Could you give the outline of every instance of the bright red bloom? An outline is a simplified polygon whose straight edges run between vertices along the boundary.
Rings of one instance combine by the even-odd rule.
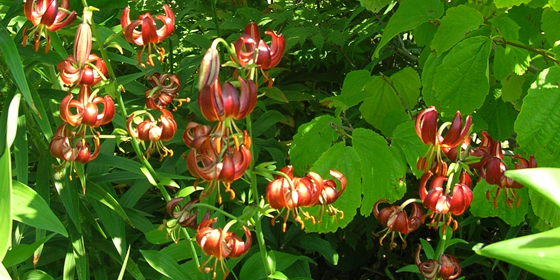
[[[255,22],[250,22],[245,28],[244,33],[234,44],[234,45],[239,63],[243,66],[249,63],[253,62],[259,66],[256,67],[263,69],[270,69],[275,67],[281,60],[285,47],[285,40],[282,34],[278,35],[269,30],[265,31],[265,34],[271,36],[271,43],[269,47],[261,38],[258,27]]]
[[[165,50],[156,45],[171,35],[174,31],[174,27],[175,19],[174,14],[167,4],[162,5],[166,15],[157,15],[156,19],[160,20],[163,24],[158,30],[155,21],[150,13],[146,13],[142,15],[139,15],[139,19],[131,22],[130,15],[130,8],[125,8],[121,18],[121,25],[124,31],[124,36],[127,41],[143,47],[142,51],[139,51],[137,55],[138,63],[142,65],[140,57],[146,46],[148,46],[148,58],[147,65],[154,65],[151,55],[152,46],[160,56],[160,61],[163,61]],[[141,30],[136,29],[140,24]]]
[[[446,280],[456,279],[460,275],[461,271],[460,263],[456,257],[446,254],[442,254],[438,260],[428,260],[421,263],[420,258],[421,245],[417,245],[415,261],[418,268],[423,276],[428,279],[432,279],[435,277]]]
[[[205,87],[199,92],[198,99],[198,104],[202,114],[209,121],[218,121],[223,122],[229,119],[237,120],[241,120],[251,113],[256,104],[257,98],[257,91],[255,83],[250,80],[245,80],[238,76],[238,80],[240,84],[240,92],[229,82],[225,82],[222,89],[219,83],[219,79],[216,79],[213,85],[209,87]]]
[[[177,129],[177,125],[170,111],[162,108],[160,117],[156,120],[149,114],[149,119],[147,119],[138,124],[134,130],[131,125],[135,115],[134,113],[127,119],[127,127],[130,134],[135,138],[144,141],[150,141],[149,145],[146,151],[146,155],[148,159],[152,152],[157,151],[160,155],[160,160],[168,156],[173,156],[173,151],[164,146],[162,142],[171,140],[174,136]]]
[[[232,182],[242,177],[251,162],[251,154],[250,150],[251,140],[245,131],[243,131],[243,143],[239,146],[239,141],[236,135],[232,135],[234,143],[230,143],[229,137],[222,137],[218,135],[208,136],[209,127],[201,126],[195,124],[188,126],[183,138],[186,144],[192,147],[187,156],[187,166],[190,173],[195,177],[200,178],[209,183],[201,196],[202,199],[213,191],[217,186],[218,190],[218,203],[222,202],[220,191],[220,182],[225,183],[225,192],[230,193],[230,199],[235,199],[235,192],[230,187]]]
[[[75,99],[72,93],[68,94],[62,101],[60,107],[60,116],[63,121],[68,123],[73,126],[85,125],[94,128],[111,122],[115,114],[115,108],[114,103],[111,97],[107,95],[103,97],[99,97],[95,94],[91,94],[91,90],[89,86],[85,85],[81,85],[77,100]],[[103,110],[99,112],[99,105],[102,105]]]
[[[439,175],[445,175],[447,172],[447,163],[444,162],[441,156],[442,152],[447,155],[453,155],[451,160],[456,160],[456,151],[450,151],[462,144],[468,136],[468,134],[472,121],[471,116],[467,116],[465,122],[464,127],[462,121],[460,112],[457,112],[452,122],[444,123],[438,130],[437,121],[438,114],[435,107],[432,106],[420,112],[416,119],[416,131],[423,143],[430,146],[425,156],[420,158],[417,162],[417,169],[425,171],[432,170]],[[447,128],[445,135],[442,133]]]
[[[57,64],[57,69],[61,74],[61,80],[68,86],[72,87],[80,84],[85,85],[92,86],[98,83],[107,75],[107,71],[105,63],[103,59],[94,54],[90,54],[83,67],[78,67],[78,63],[75,59],[73,55],[69,55],[68,58]]]
[[[59,10],[59,0],[26,0],[24,6],[24,13],[26,17],[34,26],[30,32],[33,36],[35,44],[35,50],[37,53],[39,46],[39,39],[44,32],[47,40],[45,51],[46,54],[49,50],[50,44],[50,37],[46,29],[50,31],[56,31],[71,24],[76,19],[76,12],[72,11],[69,15],[68,11],[69,5],[69,0],[61,0],[60,7],[63,10]],[[23,33],[24,34],[23,41],[23,46],[26,46],[28,36],[27,31],[27,27],[25,27]]]
[[[166,209],[169,215],[176,219],[177,224],[181,225],[183,227],[188,227],[192,229],[197,229],[198,225],[197,224],[197,217],[198,211],[192,211],[191,206],[199,201],[198,199],[194,199],[188,202],[184,206],[180,206],[179,203],[183,201],[186,197],[178,197],[170,200],[166,205]],[[179,207],[179,211],[175,211],[177,207]]]
[[[407,234],[419,228],[421,224],[420,220],[422,216],[422,210],[416,203],[412,202],[412,210],[409,216],[403,208],[407,205],[402,206],[392,205],[384,208],[380,211],[378,208],[379,203],[387,202],[387,200],[379,200],[374,204],[373,213],[375,217],[385,228],[382,232],[386,231],[379,241],[380,246],[387,235],[391,234],[390,250],[397,246],[393,239],[396,231],[403,242],[402,248],[406,248],[407,244],[402,234]]]
[[[178,94],[180,88],[180,84],[179,77],[175,75],[171,74],[167,74],[154,73],[148,77],[148,81],[154,88],[145,90],[146,102],[147,108],[154,109],[162,109],[171,103]]]
[[[198,88],[201,92],[205,87],[209,87],[213,86],[218,78],[220,67],[220,60],[218,51],[212,47],[208,49],[203,57],[200,67],[198,79]]]
[[[456,230],[458,226],[457,222],[452,217],[452,215],[461,215],[468,207],[472,201],[473,194],[470,188],[471,184],[470,176],[465,172],[462,173],[459,181],[453,188],[454,191],[450,192],[444,188],[443,183],[447,181],[447,177],[441,176],[437,176],[431,181],[429,190],[426,189],[426,184],[433,174],[430,170],[422,176],[420,184],[420,198],[422,199],[424,207],[430,210],[430,218],[432,221],[430,227],[435,226],[436,229],[440,221],[443,220],[443,231],[445,234],[445,227],[453,223],[452,229]],[[423,220],[426,218],[423,215]]]
[[[195,237],[197,243],[205,254],[206,255],[211,257],[201,265],[207,273],[213,271],[213,280],[216,276],[216,272],[217,262],[220,261],[220,266],[224,273],[224,280],[229,272],[224,263],[224,258],[238,258],[245,254],[250,248],[252,244],[251,233],[244,225],[242,228],[246,237],[244,241],[233,232],[228,232],[219,228],[215,229],[211,225],[218,220],[216,218],[209,220],[203,220],[198,227],[198,230]],[[211,268],[205,266],[214,258],[214,264]]]

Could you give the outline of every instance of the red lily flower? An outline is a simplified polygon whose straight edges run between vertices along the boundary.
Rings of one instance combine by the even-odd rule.
[[[146,151],[147,158],[149,158],[151,153],[155,150],[160,154],[160,162],[164,157],[173,156],[173,151],[164,146],[162,142],[171,140],[174,136],[177,129],[177,125],[170,111],[162,108],[160,117],[156,120],[148,113],[149,119],[143,121],[136,126],[136,130],[132,128],[132,122],[135,115],[134,113],[128,118],[127,123],[128,132],[134,137],[142,141],[150,141],[149,145]]]
[[[428,260],[421,263],[420,258],[421,245],[417,245],[415,261],[418,268],[423,276],[428,279],[432,279],[437,276],[438,278],[446,280],[449,279],[456,279],[460,275],[461,271],[460,263],[456,257],[446,254],[442,254],[439,259],[439,261],[435,260]]]
[[[302,210],[301,207],[310,207],[318,205],[321,206],[319,223],[322,219],[322,212],[326,211],[328,215],[334,216],[338,213],[341,213],[341,220],[344,216],[342,211],[334,208],[331,204],[335,202],[345,189],[346,185],[346,180],[340,171],[330,170],[331,175],[341,182],[341,186],[340,190],[336,191],[336,183],[332,180],[325,180],[318,174],[314,172],[310,172],[304,177],[293,177],[293,166],[287,166],[279,170],[286,176],[277,175],[274,180],[268,184],[266,192],[266,197],[269,204],[273,209],[281,209],[278,215],[270,221],[274,226],[275,219],[281,215],[286,209],[282,225],[282,230],[285,231],[288,217],[291,212],[296,222],[300,224],[303,230],[304,224],[300,216],[300,212],[305,219],[310,219],[315,224],[316,218],[312,216],[307,212]]]
[[[107,95],[103,97],[97,97],[96,94],[91,94],[91,90],[89,86],[85,85],[81,85],[77,100],[72,98],[74,98],[73,94],[68,94],[62,101],[60,107],[60,116],[63,121],[68,123],[73,126],[85,125],[94,128],[111,122],[115,114],[115,110],[114,103],[111,97]],[[103,111],[99,113],[99,104],[103,106]]]
[[[146,106],[151,109],[162,109],[172,102],[177,95],[180,89],[180,84],[179,77],[175,75],[171,74],[165,74],[155,73],[148,77],[148,81],[154,88],[145,90],[146,102]]]
[[[76,19],[76,12],[72,11],[69,15],[68,11],[69,5],[69,0],[61,0],[60,6],[63,10],[59,10],[59,0],[26,0],[24,6],[24,13],[26,17],[34,26],[30,32],[33,36],[35,44],[34,46],[36,53],[39,47],[39,40],[42,34],[44,33],[47,40],[45,51],[47,53],[50,47],[50,36],[46,30],[52,31],[56,31],[71,24]],[[25,27],[23,33],[23,46],[26,46],[28,36],[27,31],[27,27]]]
[[[191,212],[191,206],[199,202],[199,199],[194,199],[188,202],[183,206],[180,206],[179,203],[183,201],[186,197],[178,197],[170,200],[166,205],[166,209],[169,215],[176,219],[176,223],[183,227],[188,227],[192,229],[197,229],[198,226],[196,218],[197,218],[198,211]],[[179,212],[174,210],[179,206]]]
[[[212,86],[218,78],[220,67],[220,60],[218,51],[214,48],[208,48],[203,58],[200,67],[199,75],[198,80],[198,88],[201,92],[203,88]]]
[[[460,112],[457,112],[452,122],[443,124],[438,130],[437,123],[437,110],[432,106],[420,112],[416,119],[416,131],[423,143],[430,146],[425,156],[420,158],[417,162],[417,168],[424,171],[432,170],[439,175],[445,175],[447,172],[447,163],[444,162],[441,156],[441,152],[452,157],[455,152],[454,159],[456,161],[456,152],[450,150],[460,146],[468,135],[472,120],[471,116],[467,116],[464,127],[462,122]],[[443,136],[443,131],[447,128],[447,132]]]
[[[452,229],[455,231],[458,226],[457,222],[452,218],[452,215],[461,215],[468,207],[472,201],[471,180],[469,175],[465,172],[462,173],[459,181],[453,188],[453,192],[451,193],[443,188],[443,182],[447,181],[447,177],[441,176],[436,176],[431,182],[429,192],[426,188],[426,184],[433,174],[430,170],[422,176],[420,184],[420,198],[422,199],[424,207],[430,210],[430,218],[432,221],[430,227],[435,226],[436,229],[440,221],[444,218],[443,233],[445,233],[445,227],[453,223]],[[426,217],[427,216],[422,216],[422,222]]]
[[[212,228],[212,224],[217,221],[217,218],[209,220],[203,220],[198,227],[198,230],[195,237],[198,244],[204,253],[206,255],[211,257],[203,263],[202,266],[207,273],[213,270],[213,275],[212,279],[215,279],[217,263],[219,260],[222,271],[224,271],[224,280],[229,272],[224,263],[224,258],[239,258],[249,250],[252,244],[251,233],[244,225],[242,228],[245,234],[245,242],[233,232],[227,232],[227,228],[223,230],[219,228],[216,229]],[[205,266],[214,258],[214,264],[211,268]]]
[[[256,104],[257,98],[257,91],[255,83],[250,80],[245,80],[238,76],[238,80],[240,84],[240,93],[230,82],[225,82],[222,89],[219,83],[219,79],[216,79],[213,85],[209,87],[205,87],[199,92],[198,99],[198,104],[202,114],[209,121],[218,121],[223,122],[232,120],[241,120],[251,113]]]
[[[76,141],[74,139],[75,133],[71,130],[67,128],[67,123],[63,123],[56,131],[49,145],[49,149],[52,155],[64,161],[57,169],[63,169],[69,161],[71,163],[76,162],[85,164],[96,158],[99,152],[99,138],[94,136],[93,140],[95,148],[93,154],[90,150],[89,143],[82,137]]]
[[[230,187],[232,182],[242,177],[249,165],[251,160],[250,146],[251,141],[245,130],[243,137],[243,144],[239,146],[237,136],[233,135],[235,146],[230,146],[228,136],[226,140],[219,136],[209,137],[205,135],[207,128],[203,127],[198,127],[200,130],[193,132],[192,137],[197,148],[191,148],[187,156],[187,166],[190,173],[195,177],[203,179],[209,184],[201,195],[201,200],[210,193],[217,187],[218,191],[218,201],[221,205],[222,201],[220,190],[220,182],[225,183],[225,192],[230,193],[230,199],[235,199],[235,192]],[[188,134],[185,142],[189,141],[188,145],[193,143]],[[199,132],[203,136],[198,136]]]
[[[269,47],[260,36],[258,27],[256,23],[252,22],[244,28],[244,33],[234,44],[238,63],[242,66],[252,63],[256,63],[257,67],[263,70],[274,68],[281,60],[285,47],[285,40],[282,34],[277,36],[273,31],[267,30],[264,34],[271,36],[271,43]],[[268,78],[268,74],[264,72],[265,81],[269,80],[269,89],[272,85],[272,80]]]
[[[202,144],[210,139],[209,135],[210,133],[210,126],[204,125],[199,124],[195,122],[189,122],[187,125],[185,130],[183,134],[183,140],[187,146],[187,147],[197,149],[202,146]]]
[[[175,19],[174,14],[167,4],[162,5],[166,15],[157,15],[156,18],[162,22],[163,26],[156,30],[156,24],[151,14],[147,13],[140,15],[138,20],[131,22],[130,15],[130,8],[125,8],[121,18],[121,25],[124,31],[124,36],[127,41],[143,47],[142,51],[139,51],[137,55],[138,62],[141,66],[141,55],[145,48],[148,47],[148,56],[147,65],[154,65],[151,55],[152,46],[160,56],[160,61],[163,61],[163,57],[166,50],[156,45],[171,35],[174,31],[174,27]],[[135,28],[140,25],[141,27],[141,32]]]
[[[416,203],[412,202],[412,210],[409,216],[403,208],[409,203],[405,202],[402,206],[392,205],[386,207],[379,211],[378,206],[381,203],[388,201],[383,199],[375,202],[373,209],[373,213],[375,217],[385,228],[382,232],[385,231],[385,233],[379,240],[380,246],[387,235],[391,234],[390,250],[398,246],[394,241],[395,232],[397,232],[400,238],[403,242],[402,249],[406,248],[407,244],[405,239],[403,238],[402,234],[407,234],[419,228],[421,224],[420,220],[422,216],[422,210]]]
[[[61,74],[61,79],[67,86],[72,87],[78,85],[78,84],[92,86],[98,83],[107,75],[107,71],[105,63],[103,59],[94,54],[90,54],[82,67],[78,67],[78,63],[73,55],[69,55],[66,59],[57,64],[57,69]]]

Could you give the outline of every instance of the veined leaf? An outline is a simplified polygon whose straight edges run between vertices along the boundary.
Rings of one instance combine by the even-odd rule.
[[[35,269],[33,269],[24,274],[22,278],[20,279],[25,280],[54,280],[54,278],[47,273],[41,270]]]
[[[352,142],[353,146],[361,160],[362,182],[362,190],[363,198],[360,213],[365,216],[370,216],[374,203],[381,199],[388,199],[391,203],[402,197],[406,191],[405,181],[406,171],[406,165],[394,156],[385,139],[373,131],[361,128],[353,130],[352,137]]]
[[[393,1],[391,0],[359,0],[360,3],[362,7],[363,7],[370,11],[375,13],[379,11],[384,7],[391,3]]]
[[[42,197],[37,194],[33,189],[18,181],[12,181],[13,189],[12,193],[13,197],[12,215],[13,219],[34,227],[51,231],[62,235],[68,238],[68,234],[64,226],[52,211],[49,206]]]
[[[506,171],[505,175],[526,186],[539,193],[549,201],[556,205],[557,208],[560,209],[560,169],[556,168],[528,168],[530,169],[510,170]]]
[[[492,25],[498,29],[500,34],[508,41],[517,41],[519,38],[519,34],[518,34],[520,27],[517,23],[508,16],[508,14],[502,14],[489,20]]]
[[[491,41],[488,37],[480,36],[467,38],[455,46],[444,58],[441,65],[437,68],[433,86],[438,100],[441,107],[437,109],[446,117],[454,115],[456,111],[460,111],[464,115],[472,114],[477,109],[481,107],[489,90],[489,64],[488,60],[491,49]]]
[[[421,78],[422,84],[422,96],[424,101],[427,106],[434,106],[440,109],[439,102],[436,98],[436,94],[433,86],[435,79],[437,69],[441,64],[445,56],[442,55],[438,56],[435,52],[431,52],[428,57],[426,61],[422,70]]]
[[[428,146],[423,143],[416,133],[414,121],[408,121],[398,126],[393,132],[392,142],[398,147],[399,147],[405,156],[406,160],[414,175],[418,178],[420,178],[424,172],[416,168],[417,160],[425,154],[428,148]]]
[[[440,25],[432,41],[431,48],[436,51],[438,55],[448,50],[460,41],[470,32],[478,28],[484,21],[482,14],[474,9],[460,4],[459,6],[450,8],[446,11],[446,15],[441,20]]]
[[[536,80],[531,86],[526,97],[524,98],[522,107],[514,126],[515,130],[518,134],[517,139],[521,149],[528,154],[534,154],[539,166],[549,166],[560,167],[560,115],[550,112],[557,112],[560,102],[560,89],[558,83],[560,80],[560,67],[554,66],[542,71]]]
[[[410,109],[416,105],[418,97],[420,94],[420,78],[417,72],[409,67],[407,67],[389,77],[383,76],[375,76],[371,78],[365,86],[373,95],[365,100],[360,107],[360,111],[364,119],[378,129],[382,127],[382,122],[385,115],[390,112],[399,110],[402,111]]]
[[[430,20],[437,19],[443,15],[443,3],[438,0],[425,0],[421,1],[411,0],[404,0],[400,2],[398,10],[391,17],[384,31],[381,39],[374,52],[373,56],[374,58],[378,57],[381,49],[383,47],[395,36],[401,32],[414,29],[421,24]]]
[[[334,142],[338,139],[339,135],[331,126],[331,122],[341,125],[340,119],[336,119],[328,115],[323,115],[306,124],[300,126],[296,135],[294,135],[292,145],[290,149],[290,155],[291,163],[294,167],[294,176],[301,176],[308,172],[313,163],[327,150],[331,147]]]
[[[332,101],[329,105],[331,107],[341,108],[342,110],[346,110],[349,108],[358,104],[367,98],[373,96],[372,87],[365,87],[366,84],[371,78],[369,71],[365,70],[358,70],[347,73],[345,77],[340,95],[323,99],[321,102]]]
[[[2,175],[0,179],[0,260],[3,260],[6,253],[11,243],[12,221],[11,207],[12,203],[12,175],[10,151],[8,145],[5,145],[4,151],[0,157],[0,171]]]
[[[520,199],[520,203],[519,207],[515,207],[515,202],[512,204],[513,208],[508,207],[505,201],[505,192],[501,191],[496,199],[497,203],[497,208],[494,208],[493,200],[495,195],[495,191],[498,187],[494,185],[490,185],[483,180],[482,180],[473,188],[473,199],[470,208],[470,212],[474,215],[482,218],[491,217],[498,217],[511,226],[515,226],[525,221],[525,215],[528,209],[528,197],[526,188],[516,189],[515,190]],[[486,200],[486,192],[489,191],[490,201]]]
[[[355,150],[351,147],[345,147],[344,143],[341,142],[336,144],[322,154],[320,158],[314,163],[311,170],[319,174],[325,179],[333,179],[340,190],[340,183],[329,175],[329,170],[332,169],[339,171],[344,175],[347,181],[346,189],[332,206],[343,212],[341,213],[337,213],[336,217],[332,217],[325,213],[318,212],[326,210],[318,206],[310,208],[306,208],[311,216],[315,217],[322,222],[313,224],[308,220],[304,220],[306,232],[334,232],[339,228],[344,228],[352,220],[356,213],[357,206],[360,206],[361,194],[361,168],[360,159]],[[340,219],[342,213],[345,219]]]
[[[484,104],[477,112],[488,125],[488,129],[487,130],[490,136],[495,140],[504,141],[512,135],[514,130],[514,122],[518,114],[510,103],[506,103],[499,98],[495,99],[493,96],[489,96]]]
[[[502,8],[507,7],[518,6],[522,4],[526,4],[532,1],[530,0],[494,0],[494,4],[495,4],[497,8]]]
[[[53,233],[37,241],[32,244],[21,244],[13,246],[11,250],[7,252],[7,253],[2,263],[7,267],[10,267],[17,264],[21,263],[33,255],[34,252],[38,247],[42,245],[54,236],[57,233]]]
[[[525,76],[519,76],[513,72],[512,74],[501,81],[502,87],[502,92],[501,97],[504,102],[513,102],[518,100],[521,96],[523,92],[523,85],[525,81]]]

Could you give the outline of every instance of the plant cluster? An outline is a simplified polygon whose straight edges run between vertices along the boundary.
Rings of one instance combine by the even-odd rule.
[[[0,279],[352,279],[407,279],[414,277],[433,279],[483,278],[488,279],[557,279],[560,275],[556,268],[560,219],[560,154],[560,117],[554,106],[560,102],[560,34],[557,30],[560,6],[553,1],[471,0],[235,1],[200,0],[150,1],[104,0],[29,0],[0,2]]]

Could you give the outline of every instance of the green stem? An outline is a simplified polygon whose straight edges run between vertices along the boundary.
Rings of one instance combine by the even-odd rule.
[[[271,269],[269,265],[268,258],[264,236],[262,229],[261,219],[262,215],[258,211],[254,223],[255,227],[255,231],[257,238],[259,249],[267,278],[272,273]],[[250,149],[252,155],[252,159],[248,171],[250,179],[251,189],[252,190],[254,203],[257,203],[258,195],[257,183],[256,174],[253,170],[255,162],[253,161],[258,157],[254,152],[253,144]],[[250,113],[246,118],[247,128],[249,135],[252,135],[252,119]]]
[[[212,9],[214,24],[215,22],[216,33],[217,37],[221,37],[221,35],[218,18],[217,11],[216,7],[215,0],[210,0]]]
[[[230,218],[230,219],[239,221],[243,221],[246,216],[251,216],[253,211],[254,210],[252,210],[238,217],[235,216],[221,209],[209,204],[203,203],[196,203],[191,206],[192,208],[199,207],[203,207],[212,210]]]
[[[113,87],[119,107],[120,112],[123,118],[126,119],[128,115],[126,109],[121,93],[116,84],[116,76],[109,61],[106,49],[100,39],[100,37],[95,24],[92,20],[91,24],[92,32],[95,37],[103,59],[106,63],[106,67],[110,78],[114,81]],[[140,161],[149,172],[153,179],[159,182],[160,180],[157,173],[143,155],[137,140],[133,137],[131,137],[131,144]],[[200,265],[196,250],[189,234],[184,227],[182,231],[189,243],[189,249],[196,266],[199,267]],[[166,201],[170,201],[171,197],[163,185],[157,184],[158,188]],[[82,0],[83,6],[87,6],[86,0]]]

